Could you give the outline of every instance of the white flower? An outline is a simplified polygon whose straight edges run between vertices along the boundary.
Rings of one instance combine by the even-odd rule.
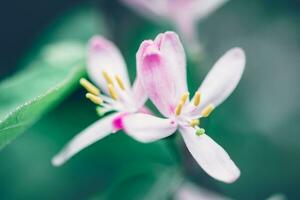
[[[65,146],[62,151],[53,158],[52,164],[56,166],[62,165],[66,161],[81,150],[106,136],[119,130],[122,128],[122,118],[129,116],[131,113],[140,112],[147,112],[147,108],[142,107],[147,99],[147,96],[140,83],[139,79],[136,79],[132,87],[131,88],[125,62],[120,52],[113,43],[100,36],[95,36],[90,40],[89,47],[87,71],[90,78],[100,88],[103,93],[94,85],[85,79],[80,80],[81,85],[87,89],[86,97],[99,106],[98,109],[99,114],[104,114],[108,112],[114,111],[114,113],[100,119],[84,130],[80,133]]]
[[[131,136],[137,140],[143,142],[152,142],[166,137],[172,135],[178,128],[188,149],[200,166],[211,176],[218,180],[229,183],[234,182],[240,175],[240,171],[221,146],[216,143],[206,134],[204,129],[199,127],[199,118],[206,117],[211,113],[213,109],[221,103],[230,95],[237,85],[243,73],[245,64],[245,56],[243,50],[239,48],[235,48],[230,50],[217,61],[191,100],[189,100],[189,96],[186,79],[186,63],[184,50],[178,37],[173,31],[158,35],[154,41],[150,40],[143,42],[140,47],[137,58],[138,62],[137,69],[140,79],[150,99],[158,109],[166,118],[161,118],[148,114],[141,113],[133,114],[123,119],[124,130]]]

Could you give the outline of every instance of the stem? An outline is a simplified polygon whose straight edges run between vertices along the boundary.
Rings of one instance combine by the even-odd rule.
[[[183,156],[181,146],[180,144],[181,142],[179,135],[180,134],[174,134],[166,139],[168,140],[166,141],[171,153],[175,152],[175,156],[176,162],[182,166],[181,164],[184,164],[182,163],[183,161]]]

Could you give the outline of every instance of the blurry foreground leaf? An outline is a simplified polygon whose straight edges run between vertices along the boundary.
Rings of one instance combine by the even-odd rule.
[[[70,139],[99,118],[96,113],[94,105],[86,101],[84,95],[84,90],[81,90],[79,94],[76,93],[50,112],[37,123],[26,131],[26,137],[21,137],[16,141],[0,152],[0,176],[2,179],[0,190],[0,199],[87,199],[93,197],[98,194],[102,195],[114,188],[118,189],[119,175],[126,178],[136,174],[141,174],[142,178],[135,183],[126,186],[126,190],[135,191],[138,184],[144,184],[143,179],[145,179],[145,184],[154,186],[156,183],[155,178],[164,180],[156,180],[162,182],[166,185],[160,186],[159,192],[165,192],[174,184],[173,179],[179,175],[177,170],[178,165],[172,151],[165,145],[165,141],[161,141],[147,144],[137,142],[122,132],[114,134],[99,141],[82,151],[71,159],[61,167],[55,167],[51,165],[51,159]],[[141,189],[151,189],[149,188],[141,187]]]
[[[85,45],[87,41],[96,31],[97,25],[95,21],[96,17],[92,11],[84,9],[74,11],[65,16],[49,29],[48,33],[43,37],[35,48],[27,54],[29,55],[23,62],[24,70],[12,77],[0,83],[0,150],[20,134],[33,123],[37,120],[47,111],[56,104],[75,88],[77,82],[80,76],[84,75],[84,65]]]
[[[155,165],[151,164],[143,168],[139,168],[132,166],[127,170],[125,174],[122,174],[111,188],[105,197],[100,198],[93,198],[96,199],[124,199],[137,200],[141,199],[148,200],[153,200],[162,199],[160,200],[168,199],[172,196],[182,182],[183,178],[178,169],[174,167],[170,167],[159,165]]]

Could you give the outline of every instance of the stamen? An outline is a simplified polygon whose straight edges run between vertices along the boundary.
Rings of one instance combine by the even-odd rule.
[[[109,74],[105,71],[103,69],[102,74],[105,79],[107,83],[108,84],[109,84],[113,85],[113,81]]]
[[[214,105],[212,104],[210,104],[204,108],[202,112],[202,116],[204,117],[208,117],[214,109]]]
[[[189,96],[189,92],[185,92],[182,96],[181,98],[181,102],[183,102],[183,104],[184,104]]]
[[[88,92],[97,96],[100,94],[100,90],[90,82],[84,78],[81,78],[80,81],[80,83]]]
[[[108,84],[108,89],[111,97],[115,100],[119,99],[118,98],[117,92],[116,91],[113,85],[112,84]]]
[[[177,116],[179,116],[180,115],[185,102],[181,101],[180,102],[177,106],[175,110],[176,117]]]
[[[86,95],[86,99],[87,98],[93,102],[93,103],[98,104],[99,104],[99,105],[103,103],[103,100],[99,97],[93,94],[89,93],[87,93]]]
[[[198,91],[197,91],[194,96],[194,103],[193,101],[194,105],[194,106],[198,106],[200,104],[201,100],[201,93]]]
[[[201,128],[198,128],[196,131],[196,135],[199,136],[203,135],[204,133],[205,135],[205,129]]]
[[[191,119],[190,125],[191,127],[195,127],[200,125],[200,121],[197,119],[193,119],[192,121]]]
[[[186,101],[189,96],[189,92],[185,92],[182,96],[179,103],[176,108],[175,111],[176,116],[179,116],[181,113],[183,107]]]
[[[119,86],[122,90],[125,90],[125,87],[123,82],[121,78],[119,77],[121,76],[116,75],[115,78],[116,79]]]

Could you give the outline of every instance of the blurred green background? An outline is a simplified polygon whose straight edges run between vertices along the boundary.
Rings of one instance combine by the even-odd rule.
[[[217,58],[230,48],[240,46],[245,49],[247,57],[246,71],[237,89],[229,99],[213,113],[204,124],[208,134],[226,149],[241,170],[241,177],[236,183],[228,185],[218,182],[206,175],[183,146],[179,150],[183,155],[183,164],[170,148],[170,141],[166,140],[149,144],[141,144],[132,140],[123,133],[113,135],[93,145],[80,153],[62,167],[54,168],[50,163],[52,156],[59,151],[64,144],[81,130],[97,119],[94,105],[85,100],[83,90],[78,87],[77,80],[84,72],[84,60],[78,60],[85,43],[92,34],[100,33],[113,40],[120,48],[127,62],[131,77],[135,76],[135,54],[141,41],[150,38],[154,38],[157,33],[171,29],[173,27],[156,25],[133,12],[117,1],[40,1],[36,0],[22,1],[13,0],[1,2],[0,13],[1,30],[0,35],[0,117],[23,95],[34,96],[36,87],[42,91],[51,84],[64,80],[73,66],[80,65],[73,77],[76,82],[71,82],[64,88],[65,94],[52,97],[54,103],[47,102],[14,120],[28,119],[28,126],[39,120],[0,152],[0,199],[171,199],[183,180],[190,180],[202,187],[234,199],[265,199],[273,194],[282,193],[289,199],[300,199],[299,189],[300,185],[300,136],[299,131],[300,107],[298,103],[300,96],[299,84],[300,80],[300,1],[294,0],[232,0],[204,21],[199,24],[199,37],[204,45],[205,53],[203,62],[199,65],[189,60],[188,71],[190,90],[194,91]],[[19,71],[28,68],[36,73],[40,67],[56,65],[58,63],[71,68],[46,71],[21,82],[15,93],[11,92],[18,77],[9,78]],[[47,45],[59,41],[58,46],[54,46],[54,51],[67,48],[70,54],[62,61]],[[50,72],[62,74],[47,84],[36,79],[47,79]],[[7,139],[10,133],[0,126],[0,139]],[[11,139],[21,134],[16,132]],[[26,70],[23,76],[28,76]]]

